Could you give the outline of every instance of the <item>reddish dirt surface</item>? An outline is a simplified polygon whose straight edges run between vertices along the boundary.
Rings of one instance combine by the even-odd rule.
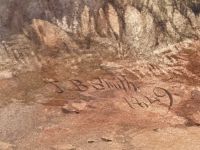
[[[145,75],[141,78],[134,74],[130,73],[129,66],[133,68],[138,66],[143,69],[140,64],[126,63],[131,60],[123,60],[113,63],[117,65],[102,66],[102,61],[95,58],[89,60],[82,60],[69,64],[62,60],[54,58],[47,58],[49,64],[43,67],[41,71],[24,73],[10,79],[0,80],[0,94],[1,98],[0,103],[0,140],[14,145],[13,149],[22,150],[64,150],[62,149],[95,150],[158,150],[162,149],[171,150],[179,150],[185,149],[196,150],[200,149],[200,145],[199,141],[200,135],[200,85],[200,78],[199,74],[200,68],[200,61],[199,49],[197,48],[195,53],[189,53],[183,50],[182,54],[187,60],[186,66],[182,64],[188,71],[192,72],[195,77],[195,79],[183,74],[175,77],[173,73],[167,75],[153,76]],[[98,77],[102,78],[99,81]],[[121,83],[119,79],[123,80]]]

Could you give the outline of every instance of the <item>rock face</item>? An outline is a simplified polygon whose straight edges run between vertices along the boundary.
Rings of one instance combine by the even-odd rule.
[[[60,0],[56,1],[50,0],[32,0],[28,1],[24,0],[0,0],[1,5],[0,10],[2,12],[0,16],[0,26],[1,28],[6,26],[14,31],[22,31],[25,26],[29,24],[35,19],[47,20],[68,32],[78,34],[103,37],[112,37],[125,43],[127,43],[137,49],[151,50],[161,45],[171,43],[182,40],[185,38],[199,38],[199,27],[200,21],[199,17],[200,9],[200,3],[196,0],[165,0],[163,1],[157,0],[99,0],[95,1],[91,0]]]
[[[135,53],[148,55],[155,50],[166,47],[166,46],[189,39],[199,39],[200,35],[200,2],[197,0],[138,0],[79,0],[28,0],[0,0],[0,41],[0,51],[1,55],[0,60],[1,66],[0,70],[5,70],[5,68],[27,68],[27,63],[30,70],[41,66],[42,62],[39,51],[45,52],[44,47],[53,54],[57,54],[57,49],[61,49],[69,53],[87,49],[91,49],[95,50],[103,44],[102,51],[112,51],[122,55]]]

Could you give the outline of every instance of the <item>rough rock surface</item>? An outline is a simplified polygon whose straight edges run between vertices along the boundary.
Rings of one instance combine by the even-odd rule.
[[[98,1],[86,0],[82,1],[78,0],[66,0],[52,1],[42,0],[44,1],[34,0],[27,1],[23,0],[9,0],[11,1],[1,0],[1,7],[0,11],[2,11],[0,19],[1,20],[0,25],[2,30],[7,27],[13,31],[21,31],[35,19],[40,19],[49,21],[57,25],[69,33],[80,34],[87,37],[86,35],[104,37],[112,37],[117,41],[122,41],[128,43],[136,49],[151,50],[159,46],[177,42],[187,38],[199,38],[199,7],[200,5],[198,1],[192,0],[193,1],[187,0],[182,1],[178,0],[166,0],[162,1],[156,0],[115,0],[117,1],[109,0]]]
[[[46,51],[45,47],[49,48],[52,54],[57,54],[58,50],[62,49],[68,53],[87,49],[94,50],[102,46],[103,51],[108,51],[105,53],[114,53],[120,57],[124,57],[132,55],[145,55],[149,56],[155,50],[161,49],[173,44],[189,39],[193,39],[198,40],[200,35],[200,22],[199,9],[200,5],[198,0],[186,0],[182,1],[178,0],[166,0],[162,1],[156,0],[106,0],[100,1],[86,0],[82,1],[78,0],[62,0],[56,1],[50,0],[28,0],[1,0],[0,13],[0,33],[1,37],[0,50],[1,54],[0,61],[1,70],[11,69],[0,76],[2,78],[8,77],[12,76],[12,72],[18,72],[18,70],[33,70],[39,67],[44,63],[40,56],[42,52]]]
[[[198,0],[65,0],[0,0],[0,149],[29,150],[75,149],[82,150],[200,150],[200,145],[200,62],[200,4]]]

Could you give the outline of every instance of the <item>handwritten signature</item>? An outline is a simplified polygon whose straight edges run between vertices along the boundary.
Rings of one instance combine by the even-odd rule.
[[[130,81],[124,76],[119,76],[121,77],[116,77],[114,81],[110,81],[103,78],[98,77],[98,78],[95,79],[88,85],[83,82],[79,80],[70,80],[70,81],[74,86],[76,88],[72,90],[83,92],[83,91],[87,91],[89,88],[93,88],[95,90],[102,90],[111,89],[124,90],[125,92],[129,92],[127,91],[132,90],[137,91],[138,89],[138,88],[134,82]]]
[[[129,96],[129,98],[125,97],[124,98],[124,99],[129,106],[130,107],[133,109],[135,109],[134,105],[135,106],[138,106],[142,108],[147,108],[155,103],[159,103],[159,104],[163,102],[162,100],[163,100],[162,98],[166,97],[165,101],[166,100],[168,100],[168,104],[167,104],[169,111],[173,105],[173,97],[171,93],[167,90],[163,88],[159,87],[155,87],[153,90],[153,92],[154,96],[152,97],[141,94],[140,95],[141,99],[139,99],[134,96]]]
[[[136,105],[142,108],[147,108],[152,105],[156,103],[161,103],[166,105],[167,102],[167,105],[168,109],[172,109],[170,108],[172,107],[174,102],[172,94],[166,89],[161,87],[154,87],[151,93],[151,96],[143,95],[143,93],[141,93],[140,88],[134,82],[127,79],[126,76],[117,76],[113,79],[115,80],[110,80],[102,78],[99,77],[93,80],[89,83],[76,79],[69,80],[69,81],[72,85],[71,89],[66,89],[72,91],[85,92],[92,88],[92,89],[97,91],[112,90],[121,90],[125,91],[125,97],[123,97],[123,98],[130,107],[134,109]],[[60,93],[64,92],[64,90],[58,86],[55,82],[51,82],[58,90],[59,94]],[[138,99],[136,95],[140,95],[140,99]],[[133,93],[131,97],[129,94],[130,92]],[[164,104],[163,100],[165,100]]]

